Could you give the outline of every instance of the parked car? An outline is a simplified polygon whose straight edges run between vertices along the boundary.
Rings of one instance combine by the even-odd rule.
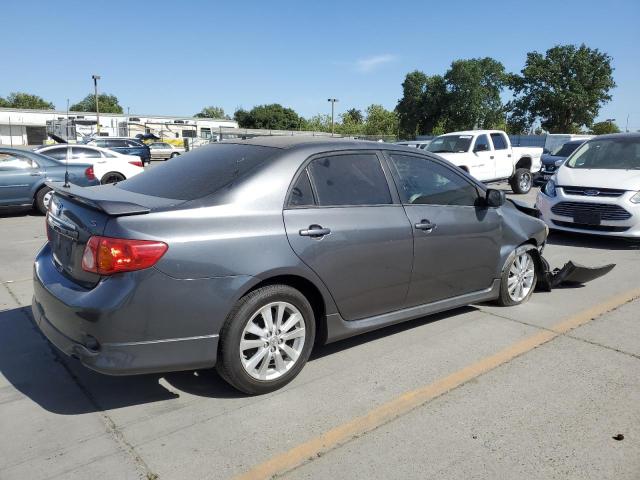
[[[65,171],[68,171],[68,181],[80,187],[98,185],[100,181],[95,177],[92,164],[79,164],[69,165],[68,170],[64,164],[54,159],[33,152],[11,148],[0,148],[0,210],[11,209],[28,209],[35,208],[45,214],[52,192],[45,182],[65,180]]]
[[[559,168],[538,195],[536,204],[541,213],[541,218],[553,229],[602,235],[640,239],[640,133],[597,136],[581,145]]]
[[[534,185],[539,186],[543,186],[553,175],[571,153],[584,143],[584,140],[577,140],[573,141],[570,141],[557,147],[552,153],[541,155],[541,163],[542,163],[540,171],[534,175]]]
[[[36,152],[56,159],[64,163],[92,163],[94,167],[94,174],[103,184],[119,182],[144,172],[143,164],[139,157],[131,155],[125,155],[103,148],[87,145],[75,145],[61,144],[59,145],[49,146],[38,148]]]
[[[177,147],[169,143],[165,142],[156,142],[149,144],[151,155],[151,159],[156,160],[165,160],[176,157],[185,152],[184,148]]]
[[[122,183],[85,189],[55,190],[48,217],[49,240],[35,260],[33,313],[40,328],[57,347],[96,371],[111,374],[132,374],[213,367],[233,386],[250,395],[281,388],[301,371],[315,342],[331,342],[378,328],[471,303],[494,300],[506,306],[524,303],[533,292],[547,230],[542,221],[524,213],[499,190],[489,189],[458,168],[430,153],[391,144],[297,136],[267,137],[204,146]]]
[[[533,173],[539,171],[542,148],[528,147],[512,147],[509,138],[504,132],[496,130],[475,130],[449,133],[435,138],[426,149],[429,151],[438,154],[469,173],[478,180],[485,182],[508,180],[513,192],[519,194],[525,194],[529,192],[532,186]]]
[[[142,161],[144,165],[149,165],[151,158],[151,153],[148,146],[138,140],[124,137],[94,137],[85,144],[108,149],[124,155],[131,155],[139,157]]]
[[[421,149],[426,149],[431,142],[431,140],[423,140],[421,141],[413,141],[395,142],[396,145],[400,145]]]
[[[546,134],[543,152],[548,154],[555,151],[564,144],[571,141],[575,141],[580,140],[583,142],[593,137],[593,135],[583,134]]]

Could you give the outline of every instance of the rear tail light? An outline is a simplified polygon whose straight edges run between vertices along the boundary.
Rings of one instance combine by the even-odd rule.
[[[89,180],[95,180],[96,178],[94,172],[93,166],[89,166],[85,171],[85,177]]]
[[[139,270],[148,268],[156,264],[168,249],[168,244],[158,241],[123,239],[98,236],[92,236],[86,244],[82,259],[82,266],[83,270],[101,275],[110,275],[115,273]]]
[[[129,161],[130,164],[140,167],[143,167],[143,165],[142,161],[138,160],[139,161]]]

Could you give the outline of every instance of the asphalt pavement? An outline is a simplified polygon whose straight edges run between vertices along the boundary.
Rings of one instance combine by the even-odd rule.
[[[258,397],[246,397],[229,388],[212,370],[131,377],[109,377],[94,373],[55,351],[33,325],[30,311],[32,258],[46,240],[43,217],[32,213],[0,216],[0,466],[0,479],[194,479],[265,478],[274,475],[286,478],[383,479],[465,478],[482,479],[639,479],[640,468],[640,245],[622,241],[575,235],[551,234],[544,256],[556,267],[570,259],[587,265],[618,264],[609,275],[579,288],[561,288],[549,293],[535,293],[527,304],[509,308],[480,304],[409,322],[316,349],[301,375],[281,391]],[[532,193],[523,199],[533,204]]]

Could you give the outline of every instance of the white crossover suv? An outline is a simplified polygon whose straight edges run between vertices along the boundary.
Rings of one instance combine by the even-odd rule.
[[[603,235],[640,239],[640,133],[597,136],[586,142],[573,153],[538,194],[536,205],[540,211],[542,220],[552,229]]]

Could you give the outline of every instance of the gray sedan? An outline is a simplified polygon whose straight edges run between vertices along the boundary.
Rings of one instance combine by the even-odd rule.
[[[272,391],[290,382],[303,368],[315,343],[327,343],[397,323],[473,303],[494,300],[505,306],[527,302],[544,267],[540,253],[548,234],[545,225],[496,190],[489,189],[435,154],[390,144],[309,137],[261,137],[204,146],[187,154],[178,162],[169,162],[114,186],[56,190],[47,218],[50,240],[37,255],[35,264],[33,313],[40,330],[61,350],[96,371],[117,375],[217,367],[220,375],[236,388],[251,395]]]
[[[90,186],[100,184],[94,174],[92,164],[79,164],[69,165],[67,169],[64,164],[52,158],[36,153],[19,149],[9,148],[0,148],[0,211],[7,209],[30,209],[34,207],[44,214],[51,195],[51,190],[45,183],[49,181],[55,181],[64,182],[67,170],[69,182],[81,186]]]
[[[166,160],[177,156],[185,152],[184,148],[180,148],[173,145],[169,143],[163,142],[154,142],[149,145],[152,160]]]

